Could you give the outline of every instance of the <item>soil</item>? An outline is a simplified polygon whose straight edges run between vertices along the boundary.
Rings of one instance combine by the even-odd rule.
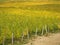
[[[35,39],[30,41],[29,43],[25,44],[26,45],[60,45],[60,33],[55,33],[57,34],[51,34],[48,36],[37,36],[37,38],[35,38]]]

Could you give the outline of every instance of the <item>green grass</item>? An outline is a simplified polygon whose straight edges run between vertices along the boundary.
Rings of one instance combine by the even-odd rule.
[[[12,33],[14,33],[14,39],[17,40],[20,38],[19,42],[21,39],[22,33],[23,33],[25,37],[28,33],[27,32],[28,30],[30,35],[32,35],[34,33],[35,35],[36,29],[37,28],[39,34],[43,33],[42,32],[42,28],[44,31],[44,35],[46,32],[45,31],[46,29],[45,28],[43,29],[44,26],[47,25],[49,29],[49,32],[54,32],[58,30],[59,29],[58,25],[60,24],[60,5],[58,4],[50,4],[52,5],[46,4],[48,5],[42,5],[28,6],[23,7],[25,6],[23,6],[18,8],[14,7],[8,7],[10,8],[6,7],[2,7],[2,9],[0,6],[0,44],[2,44],[3,38],[5,35],[6,39],[6,43],[8,39],[8,41],[11,40],[12,36]],[[29,8],[29,9],[28,10],[28,8]],[[11,44],[11,41],[10,42]]]

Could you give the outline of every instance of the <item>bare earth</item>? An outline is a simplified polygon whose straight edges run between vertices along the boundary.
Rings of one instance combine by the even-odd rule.
[[[50,34],[52,35],[45,37],[47,36],[38,36],[35,40],[31,41],[27,44],[24,45],[60,45],[60,33],[56,33],[58,34]]]

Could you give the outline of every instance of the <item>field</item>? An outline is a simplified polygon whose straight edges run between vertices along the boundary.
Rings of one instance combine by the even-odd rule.
[[[10,3],[0,4],[0,45],[4,45],[3,44],[7,45],[11,45],[14,40],[14,45],[20,45],[21,44],[22,45],[22,43],[27,43],[25,41],[29,39],[32,35],[43,35],[49,33],[54,33],[59,31],[60,27],[60,4],[55,2],[53,3],[43,3],[45,4],[41,3],[41,5],[38,1],[36,4],[32,2],[29,3],[29,4],[26,2],[23,3],[23,2],[19,3],[15,3],[17,4]]]

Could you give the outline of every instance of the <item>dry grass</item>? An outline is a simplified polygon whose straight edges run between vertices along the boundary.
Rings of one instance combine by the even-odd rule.
[[[1,4],[0,2],[0,7],[18,7],[24,5],[22,6],[31,5],[39,5],[50,4],[60,4],[60,2],[5,2],[7,3],[3,3]]]

